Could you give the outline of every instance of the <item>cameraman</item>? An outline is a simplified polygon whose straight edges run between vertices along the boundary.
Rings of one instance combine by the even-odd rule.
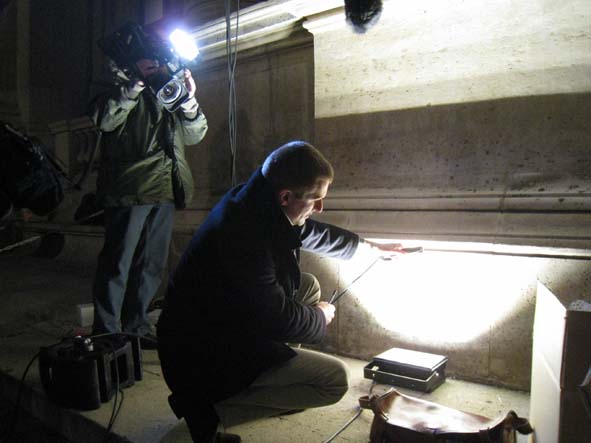
[[[102,133],[101,166],[97,183],[98,202],[105,207],[105,236],[103,249],[99,255],[93,289],[94,315],[93,334],[123,332],[141,335],[142,349],[155,349],[155,337],[147,316],[148,307],[159,286],[169,251],[175,206],[182,208],[191,200],[194,186],[190,169],[185,158],[185,146],[198,144],[204,137],[207,130],[207,121],[195,97],[196,86],[190,71],[185,68],[184,79],[189,96],[174,113],[166,110],[146,85],[166,68],[147,51],[128,61],[135,66],[115,66],[118,79],[113,89],[97,100],[93,110],[93,120]]]

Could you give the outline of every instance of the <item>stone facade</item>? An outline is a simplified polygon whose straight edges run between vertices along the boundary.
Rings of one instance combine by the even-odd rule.
[[[588,6],[584,0],[496,2],[425,1],[405,4],[387,0],[380,22],[365,34],[355,34],[345,23],[341,1],[288,0],[257,3],[241,11],[236,79],[238,135],[237,178],[243,181],[272,149],[291,139],[309,139],[333,161],[337,175],[321,218],[347,227],[365,236],[425,245],[426,253],[377,264],[338,305],[337,316],[323,349],[366,359],[393,345],[449,355],[449,372],[459,377],[528,390],[536,280],[540,280],[564,300],[591,299],[591,238],[588,233],[591,203],[591,34]],[[196,179],[196,199],[188,210],[179,213],[171,255],[173,266],[191,233],[230,184],[227,73],[225,54],[225,20],[221,18],[204,23],[195,21],[191,32],[201,46],[201,56],[191,68],[197,80],[197,96],[211,125],[206,139],[187,154]],[[24,86],[17,92],[29,97],[19,115],[44,115],[51,110],[52,119],[24,118],[20,121],[43,122],[80,117],[85,98],[97,92],[106,78],[103,58],[93,45],[97,38],[113,29],[124,17],[140,19],[141,3],[102,2],[112,9],[102,11],[95,1],[92,32],[85,34],[85,47],[93,49],[89,57],[78,57],[94,81],[86,92],[64,101],[69,70],[52,73],[53,86],[39,85],[40,73],[32,70],[31,89],[46,97],[37,104]],[[347,286],[369,264],[365,256],[344,264],[304,254],[304,269],[318,274],[325,293]],[[166,3],[150,2],[144,13],[166,12]],[[65,210],[53,220],[68,225],[71,213]],[[31,32],[31,48],[43,48],[35,33]],[[82,74],[75,79],[82,92],[88,79]],[[35,1],[17,3],[31,6],[31,16],[38,14]],[[70,54],[80,50],[64,45],[63,55]],[[72,124],[54,124],[59,129]]]

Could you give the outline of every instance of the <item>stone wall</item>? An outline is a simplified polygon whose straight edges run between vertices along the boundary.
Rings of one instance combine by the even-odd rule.
[[[311,17],[303,25],[314,34],[316,144],[326,150],[338,173],[327,208],[342,210],[442,211],[521,212],[530,215],[540,211],[573,214],[568,236],[587,238],[585,212],[589,212],[591,184],[591,99],[591,12],[584,1],[573,0],[560,3],[527,1],[517,4],[506,1],[483,3],[477,8],[459,1],[406,4],[387,2],[380,22],[365,35],[353,34],[344,24],[338,10]],[[480,232],[512,244],[520,234],[497,226],[487,227],[483,224]],[[559,234],[538,232],[539,241]],[[532,225],[539,225],[536,215],[528,218]],[[393,230],[389,234],[412,234]],[[589,247],[588,240],[583,240],[582,246]]]
[[[591,298],[591,238],[588,233],[591,203],[591,68],[589,9],[583,0],[499,2],[428,1],[409,3],[386,1],[384,14],[376,27],[362,35],[354,34],[345,24],[340,2],[289,1],[264,2],[244,12],[237,67],[238,180],[245,180],[271,150],[286,141],[298,138],[313,141],[333,161],[337,176],[320,219],[339,224],[369,237],[426,246],[426,253],[375,264],[342,301],[323,349],[365,359],[394,345],[449,355],[451,375],[528,390],[531,358],[531,340],[536,280],[540,280],[565,301]],[[231,185],[228,136],[227,71],[223,54],[224,22],[220,20],[196,28],[193,33],[202,46],[202,55],[192,69],[197,81],[197,97],[209,120],[209,133],[201,144],[189,150],[188,157],[196,179],[196,198],[188,210],[177,213],[177,229],[171,252],[171,267],[217,198]],[[371,263],[370,257],[357,257],[345,264],[304,254],[303,268],[318,275],[326,296],[335,288],[344,288]],[[95,56],[92,70],[95,81],[101,72]]]
[[[322,217],[373,238],[392,239],[428,248],[424,254],[377,264],[338,306],[336,321],[325,349],[366,359],[393,346],[429,351],[450,356],[449,372],[460,377],[524,389],[529,387],[536,279],[546,284],[564,300],[591,299],[591,244],[588,232],[591,197],[591,48],[590,10],[584,2],[574,0],[557,4],[550,2],[478,2],[478,6],[461,2],[387,2],[379,23],[363,35],[354,34],[344,25],[340,9],[311,16],[303,25],[314,34],[316,145],[325,151],[338,173]],[[326,292],[345,287],[369,264],[367,256],[344,264],[306,256],[305,267],[319,275]]]

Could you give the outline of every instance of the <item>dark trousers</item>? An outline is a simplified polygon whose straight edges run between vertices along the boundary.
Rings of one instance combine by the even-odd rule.
[[[127,332],[142,335],[150,332],[151,328],[147,314],[148,307],[160,284],[163,271],[166,265],[173,225],[174,204],[165,204],[107,208],[105,212],[105,239],[103,248],[99,256],[93,290],[94,314],[93,333],[118,332]]]

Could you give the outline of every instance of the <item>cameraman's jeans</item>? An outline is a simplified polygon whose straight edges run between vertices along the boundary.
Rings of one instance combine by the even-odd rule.
[[[223,426],[228,427],[266,417],[275,416],[290,411],[325,406],[338,402],[349,389],[349,372],[345,363],[335,357],[311,350],[296,348],[297,356],[263,373],[247,388],[238,394],[213,406]],[[298,298],[303,304],[315,305],[320,299],[320,287],[316,278],[311,274],[303,273]]]
[[[108,208],[105,211],[105,236],[104,245],[98,259],[93,291],[94,313],[93,333],[126,332],[144,335],[152,330],[147,314],[148,307],[160,284],[163,271],[166,265],[173,225],[174,211],[174,203]]]

